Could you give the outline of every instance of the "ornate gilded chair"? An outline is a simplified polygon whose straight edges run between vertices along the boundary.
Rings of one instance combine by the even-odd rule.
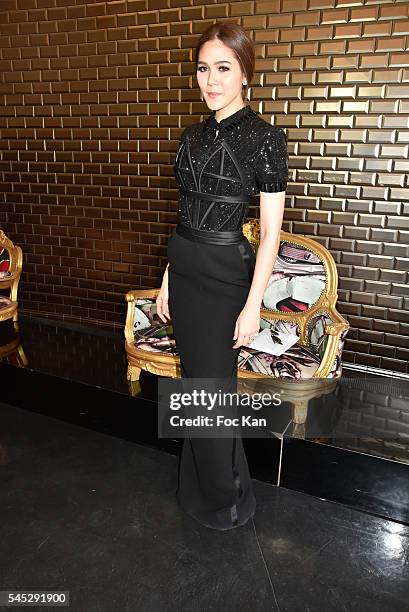
[[[17,295],[18,286],[22,270],[22,258],[23,260],[22,250],[19,246],[15,246],[9,238],[0,229],[0,322],[9,319],[13,319],[15,329],[18,330]]]
[[[260,330],[269,327],[272,331],[293,332],[299,336],[299,341],[279,357],[248,347],[241,347],[238,362],[238,378],[260,378],[308,380],[325,378],[330,379],[339,377],[342,371],[341,354],[349,323],[336,311],[338,277],[335,263],[331,254],[316,241],[310,238],[281,231],[278,256],[264,295],[260,316]],[[128,381],[138,381],[141,369],[163,376],[180,377],[180,362],[171,322],[163,323],[156,314],[156,299],[159,289],[129,291],[126,296],[128,305],[125,329],[125,345],[128,361]],[[243,227],[243,231],[256,252],[259,244],[259,221],[251,218]]]

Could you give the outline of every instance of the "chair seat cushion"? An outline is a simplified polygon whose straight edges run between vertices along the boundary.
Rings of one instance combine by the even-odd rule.
[[[165,323],[161,321],[139,330],[134,330],[135,346],[139,349],[145,350],[151,352],[156,352],[169,353],[173,355],[178,355],[176,344],[173,334],[173,327],[171,323]]]
[[[275,356],[247,347],[242,347],[239,353],[238,362],[238,369],[261,374],[266,376],[292,378],[294,379],[311,378],[320,365],[321,359],[314,346],[305,347],[297,343],[280,356]],[[136,348],[151,352],[179,355],[173,335],[173,328],[171,323],[159,322],[134,332],[135,340],[134,344]]]
[[[238,368],[246,371],[258,373],[265,376],[296,379],[307,379],[313,376],[321,363],[321,359],[314,346],[303,346],[298,343],[287,349],[282,355],[277,356],[263,352],[247,347],[242,347],[239,354],[238,363]]]
[[[0,310],[4,309],[8,307],[12,304],[12,300],[9,298],[5,296],[0,296]]]

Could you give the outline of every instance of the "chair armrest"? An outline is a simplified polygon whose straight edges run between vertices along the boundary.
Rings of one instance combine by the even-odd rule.
[[[327,316],[331,318],[331,322],[325,325],[325,333],[328,337],[324,353],[320,365],[313,378],[325,378],[330,377],[335,362],[338,357],[341,358],[345,337],[350,327],[350,325],[334,307],[329,307],[326,312]]]
[[[342,326],[342,329],[349,329],[350,326],[347,320],[338,312],[334,306],[330,306],[327,310],[332,320],[332,323],[328,325],[331,327],[335,325],[337,326],[340,325]]]
[[[343,331],[349,329],[349,324],[346,324],[338,322],[336,323],[330,323],[326,325],[325,330],[327,334],[333,336],[340,337]]]

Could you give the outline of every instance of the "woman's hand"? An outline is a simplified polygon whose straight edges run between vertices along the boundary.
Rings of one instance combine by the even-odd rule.
[[[260,325],[260,308],[244,307],[237,319],[233,338],[236,342],[233,346],[233,348],[237,348],[242,345],[246,345],[250,343],[256,334],[258,334]]]
[[[158,315],[161,320],[166,323],[167,322],[166,317],[170,319],[169,309],[168,304],[169,295],[168,294],[168,271],[169,263],[165,270],[160,290],[156,300],[157,312]]]

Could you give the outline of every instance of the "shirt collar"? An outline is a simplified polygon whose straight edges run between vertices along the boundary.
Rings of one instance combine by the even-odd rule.
[[[204,129],[211,128],[218,129],[220,130],[225,128],[230,129],[243,121],[253,115],[258,113],[252,110],[251,105],[246,105],[239,110],[218,122],[215,117],[216,112],[214,109],[211,113],[206,119],[205,122]]]

